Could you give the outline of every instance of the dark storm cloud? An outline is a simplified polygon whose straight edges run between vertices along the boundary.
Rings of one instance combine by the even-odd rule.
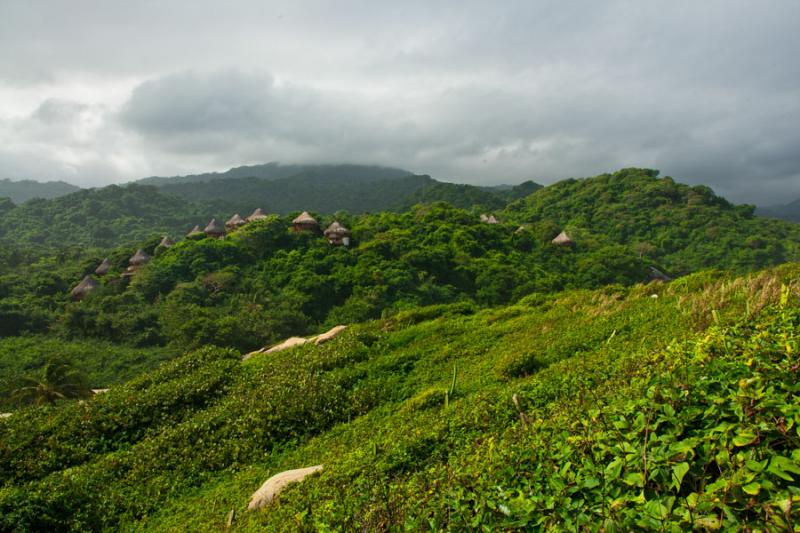
[[[800,18],[800,4],[791,0],[678,2],[408,2],[389,4],[370,2],[125,2],[5,2],[0,7],[0,173],[23,178],[42,171],[42,160],[51,163],[49,176],[89,184],[160,174],[198,171],[271,160],[383,163],[458,181],[491,183],[590,175],[627,166],[651,166],[684,181],[707,184],[735,200],[764,203],[800,197],[800,61],[800,35],[793,27]]]

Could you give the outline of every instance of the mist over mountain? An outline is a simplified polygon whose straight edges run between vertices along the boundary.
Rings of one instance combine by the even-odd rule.
[[[757,208],[756,213],[760,216],[776,218],[797,222],[800,222],[800,199],[784,204],[771,205]]]
[[[39,198],[50,199],[80,190],[80,188],[63,181],[59,181],[41,182],[30,180],[13,181],[9,179],[0,179],[0,198],[6,197],[11,199],[14,203],[18,204],[34,198]]]
[[[138,184],[159,186],[203,182],[221,179],[250,178],[255,178],[267,180],[276,180],[300,174],[322,176],[346,177],[354,181],[368,181],[380,179],[395,178],[412,175],[409,171],[395,168],[365,165],[347,164],[283,164],[276,162],[265,163],[265,164],[235,167],[223,172],[211,172],[191,175],[167,177],[151,177],[135,180]]]

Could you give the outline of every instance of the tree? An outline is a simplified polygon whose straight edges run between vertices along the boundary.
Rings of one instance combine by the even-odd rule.
[[[12,392],[12,398],[21,404],[32,404],[41,405],[54,403],[58,400],[84,398],[91,396],[92,392],[88,385],[86,375],[75,367],[70,360],[60,357],[54,357],[45,364],[40,375],[30,375],[22,378],[20,386]]]

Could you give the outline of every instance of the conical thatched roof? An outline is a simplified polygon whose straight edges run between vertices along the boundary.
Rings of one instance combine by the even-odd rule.
[[[308,225],[313,224],[318,224],[318,221],[311,216],[306,210],[297,217],[291,222],[294,224],[304,224]]]
[[[94,271],[96,275],[101,276],[107,274],[111,267],[111,264],[108,258],[105,258],[100,264]]]
[[[327,237],[332,235],[345,236],[350,235],[350,230],[343,226],[337,221],[335,221],[325,230],[324,235]]]
[[[246,218],[247,221],[254,221],[263,219],[267,217],[267,216],[263,211],[261,208],[258,208],[254,210],[252,214],[247,217]]]
[[[245,224],[247,222],[236,212],[225,224],[227,228],[233,227],[238,227]]]
[[[174,243],[174,241],[168,236],[164,236],[160,242],[158,246],[159,247],[167,248],[171,247]]]
[[[480,221],[483,222],[488,222],[489,218],[486,214],[481,214],[480,217]]]
[[[100,284],[89,275],[86,275],[83,279],[77,286],[72,289],[71,293],[70,293],[73,299],[78,300],[82,299],[84,297],[91,291],[100,285]]]
[[[494,215],[490,215],[486,221],[487,223],[492,224],[497,224],[499,223],[497,219],[496,219]]]
[[[192,237],[198,235],[203,234],[203,232],[200,228],[199,225],[195,225],[192,229],[187,235],[187,237]]]
[[[145,264],[150,261],[150,256],[146,253],[145,253],[143,249],[138,249],[136,253],[129,259],[130,266],[140,266]]]
[[[565,231],[561,231],[552,241],[552,243],[558,245],[568,245],[575,244]]]
[[[225,228],[213,217],[203,231],[208,235],[225,235]]]

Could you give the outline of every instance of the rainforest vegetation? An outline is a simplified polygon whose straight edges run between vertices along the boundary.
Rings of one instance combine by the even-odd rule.
[[[232,175],[230,204],[208,202],[199,183],[189,204],[164,182],[80,192],[60,198],[0,207],[4,245],[0,250],[0,409],[12,414],[0,419],[0,531],[106,530],[110,529],[240,531],[601,529],[605,531],[719,529],[790,530],[800,523],[800,408],[796,402],[800,343],[800,225],[754,216],[754,206],[731,204],[706,187],[683,185],[648,169],[626,169],[592,178],[498,190],[442,184],[425,177],[403,175],[369,182],[420,180],[421,186],[380,209],[275,208],[243,203],[249,187],[285,180]],[[177,237],[213,216],[226,219],[237,202],[275,213],[217,239],[198,235],[159,247],[164,232]],[[323,471],[287,489],[263,511],[246,511],[249,496],[277,471],[322,464]],[[350,246],[332,247],[320,234],[288,230],[299,209],[310,209],[324,228],[335,219],[353,232]],[[347,323],[345,332],[330,342],[242,359],[243,354],[293,336],[311,335]],[[111,268],[85,298],[72,302],[69,291],[107,257]],[[153,257],[130,277],[120,277],[137,248]],[[551,240],[564,230],[573,244],[558,246]],[[481,222],[480,214],[494,214],[499,224]],[[395,197],[397,183],[380,190]],[[110,389],[89,398],[88,389]]]

